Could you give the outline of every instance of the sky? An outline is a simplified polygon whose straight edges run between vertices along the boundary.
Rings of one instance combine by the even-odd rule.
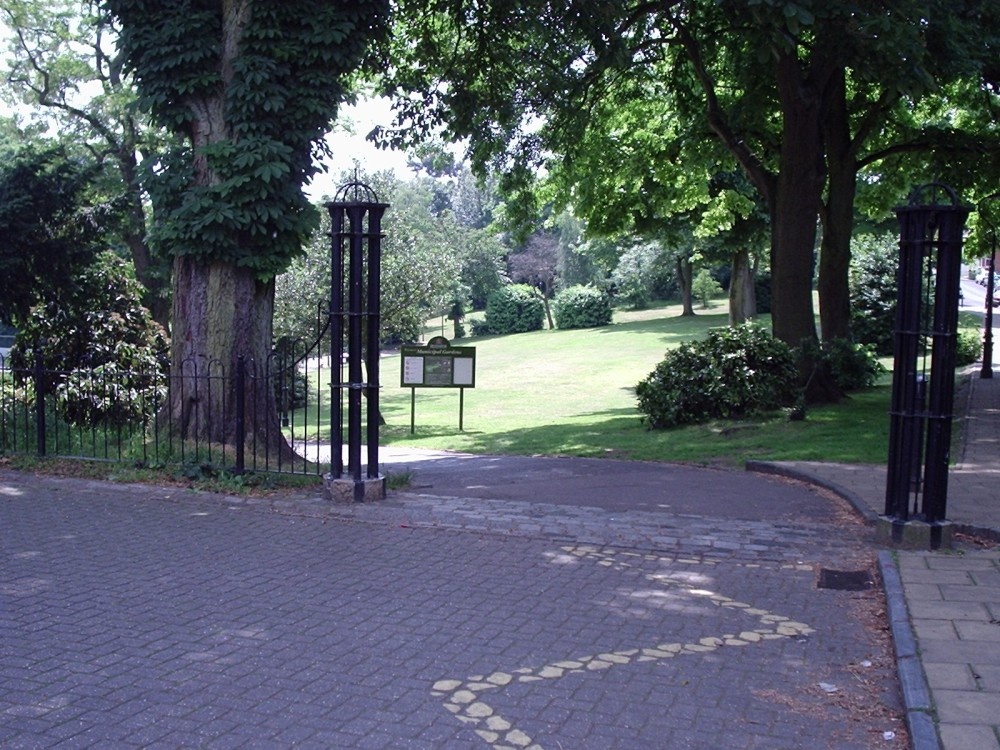
[[[325,197],[332,197],[341,183],[341,176],[344,171],[353,171],[356,162],[364,172],[375,172],[385,170],[393,171],[401,179],[407,179],[413,175],[408,168],[405,154],[399,151],[378,149],[364,138],[376,125],[390,125],[392,117],[389,101],[383,98],[359,100],[358,104],[342,108],[334,129],[325,139],[331,150],[331,156],[323,162],[328,171],[316,175],[305,190],[311,200],[319,201]]]

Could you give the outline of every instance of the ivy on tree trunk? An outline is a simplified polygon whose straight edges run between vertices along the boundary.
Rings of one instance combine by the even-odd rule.
[[[281,3],[248,0],[104,0],[105,7],[121,26],[120,44],[139,93],[139,102],[159,124],[186,137],[186,145],[163,158],[148,186],[154,208],[153,242],[174,258],[171,363],[174,376],[192,371],[232,376],[241,362],[251,367],[250,375],[261,376],[271,349],[274,279],[298,252],[318,218],[302,192],[303,183],[318,170],[313,159],[341,103],[349,97],[348,78],[359,69],[370,44],[384,33],[389,9],[388,0],[290,0]],[[226,441],[236,429],[232,378],[227,387],[177,388],[171,408],[185,436]],[[277,442],[287,449],[274,426],[276,412],[270,388],[257,387],[247,409],[247,427],[257,429],[257,444]]]

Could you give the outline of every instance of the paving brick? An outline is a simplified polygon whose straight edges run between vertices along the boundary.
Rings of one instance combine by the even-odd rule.
[[[865,551],[863,540],[843,538],[827,521],[746,521],[746,532],[727,519],[670,515],[671,533],[663,533],[664,514],[649,511],[624,521],[602,510],[465,500],[291,516],[255,506],[184,495],[164,501],[162,489],[94,487],[52,494],[46,488],[79,488],[76,483],[42,479],[19,485],[25,494],[1,504],[0,585],[16,592],[0,626],[0,705],[27,713],[0,725],[5,746],[53,747],[73,739],[83,746],[259,746],[427,748],[485,748],[490,745],[474,730],[506,725],[548,748],[654,748],[671,736],[675,747],[864,748],[871,728],[846,722],[833,704],[815,701],[799,714],[786,708],[823,678],[856,690],[848,665],[876,647],[866,625],[850,615],[851,593],[816,590],[816,567],[844,567]],[[434,690],[434,686],[472,684],[470,703],[449,704],[457,688]],[[761,612],[805,624],[781,636]],[[776,639],[738,640],[756,627],[769,631]],[[446,705],[477,706],[461,722]],[[402,514],[415,511],[427,522],[414,528]],[[560,536],[538,536],[539,524]],[[740,645],[721,645],[727,634]]]
[[[937,601],[948,598],[943,592],[950,587],[935,584],[925,583],[911,583],[907,582],[904,586],[907,601],[916,601],[920,600]],[[962,586],[952,586],[951,589],[964,591],[967,587]]]
[[[921,566],[920,568],[901,571],[908,585],[916,584],[955,585],[967,585],[973,583],[972,574],[961,570],[929,570]]]
[[[1000,666],[1000,650],[993,647],[986,649],[979,643],[971,641],[948,641],[927,639],[920,642],[922,661],[929,662],[971,664],[981,664],[995,667]]]
[[[924,560],[928,569],[937,570],[956,570],[965,572],[986,571],[997,571],[997,559],[992,556],[982,556],[978,557],[965,555],[953,556],[939,554],[925,556]]]
[[[912,623],[915,635],[920,639],[929,640],[959,640],[959,635],[956,629],[954,620],[943,618],[941,619],[914,619]]]
[[[984,648],[995,648],[1000,645],[1000,625],[991,617],[986,621],[973,621],[956,619],[954,623],[955,628],[962,640],[981,641]]]
[[[990,613],[981,601],[914,601],[908,603],[911,616],[915,619],[968,620],[986,622],[990,621]]]
[[[923,665],[929,686],[933,689],[973,690],[977,688],[977,678],[968,664],[936,663],[925,662]]]
[[[935,690],[934,696],[940,724],[981,724],[986,725],[988,721],[995,721],[996,717],[1000,717],[1000,694],[971,690]]]
[[[948,750],[1000,750],[1000,744],[994,727],[951,724],[946,723],[940,726],[939,730],[942,742]]]

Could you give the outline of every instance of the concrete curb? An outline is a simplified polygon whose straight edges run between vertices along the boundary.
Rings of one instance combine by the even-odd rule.
[[[878,557],[879,567],[882,578],[896,657],[897,667],[905,704],[907,724],[910,732],[913,750],[941,750],[929,688],[919,654],[916,639],[911,626],[901,579],[893,552],[881,551]]]
[[[864,500],[855,493],[832,481],[817,476],[808,471],[766,461],[746,461],[745,471],[784,477],[807,483],[832,492],[849,503],[867,524],[875,525],[880,517]],[[955,531],[972,536],[980,537],[995,542],[1000,542],[1000,529],[989,526],[952,521]]]
[[[805,482],[833,492],[848,502],[863,519],[866,524],[874,525],[877,521],[878,515],[861,497],[834,482],[823,479],[808,472],[770,462],[758,461],[746,461],[745,470],[751,472],[780,476]]]

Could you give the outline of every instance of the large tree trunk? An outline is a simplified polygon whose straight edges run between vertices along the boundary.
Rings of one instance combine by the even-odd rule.
[[[272,388],[265,377],[267,361],[271,351],[274,282],[261,283],[252,271],[224,262],[204,263],[182,255],[174,264],[173,333],[171,341],[171,370],[175,378],[170,407],[172,424],[182,438],[233,445],[238,428],[238,400],[242,402],[245,434],[261,449],[286,451],[287,447],[280,431]],[[236,374],[243,367],[246,378],[243,390],[238,390]]]
[[[694,316],[692,285],[693,279],[693,269],[689,258],[678,256],[676,260],[676,270],[678,281],[682,305],[682,317]]]
[[[823,152],[820,121],[820,98],[804,78],[794,51],[782,55],[777,65],[778,86],[782,107],[782,146],[772,213],[771,260],[772,284],[772,321],[774,336],[796,348],[805,340],[817,340],[812,297],[813,263],[818,218],[823,186],[822,158]]]
[[[739,325],[755,318],[757,314],[756,300],[754,284],[754,273],[750,258],[749,250],[742,248],[732,253],[731,266],[732,270],[729,291],[729,321],[731,326]]]
[[[818,284],[822,341],[850,337],[850,308],[849,273],[857,175],[857,164],[852,148],[845,97],[844,70],[839,70],[832,80],[826,98],[827,103],[823,123],[827,157],[828,183],[827,201],[822,214],[824,227],[820,256]]]
[[[171,374],[184,385],[172,388],[170,409],[174,427],[181,437],[231,444],[242,426],[249,446],[292,454],[280,431],[273,388],[264,376],[272,346],[274,281],[261,282],[253,270],[238,265],[235,260],[204,260],[181,254],[174,261],[171,351]],[[210,97],[191,99],[190,108],[193,118],[189,134],[194,148],[194,183],[210,187],[220,180],[202,149],[232,139],[224,89]],[[250,13],[250,2],[238,0],[225,4],[223,20],[223,55],[220,66],[224,81],[233,76],[233,66]],[[248,376],[243,390],[239,390],[237,377],[241,369]],[[236,406],[241,405],[244,413],[243,425],[239,425]],[[194,391],[188,373],[197,372]]]
[[[808,75],[803,74],[796,52],[783,53],[777,64],[777,78],[783,121],[780,166],[772,209],[771,267],[772,271],[772,327],[775,337],[794,347],[801,347],[817,341],[812,295],[813,266],[817,227],[824,185],[821,92],[833,71],[824,68],[822,60],[813,59]],[[800,369],[806,403],[837,402],[843,395],[826,368],[808,356],[799,356]]]

